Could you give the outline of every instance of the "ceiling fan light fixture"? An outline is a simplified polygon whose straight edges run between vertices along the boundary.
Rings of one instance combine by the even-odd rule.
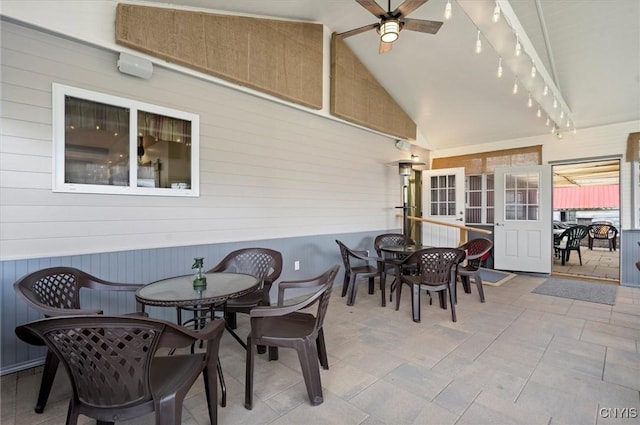
[[[380,36],[380,40],[385,43],[391,43],[397,40],[399,36],[400,26],[400,22],[395,19],[389,19],[382,22],[378,30]]]

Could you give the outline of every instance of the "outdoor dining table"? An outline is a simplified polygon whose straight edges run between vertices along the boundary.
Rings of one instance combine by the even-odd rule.
[[[396,273],[395,277],[390,286],[390,295],[394,292],[398,286],[400,273],[402,273],[401,266],[404,259],[416,252],[423,249],[430,248],[430,246],[413,244],[415,245],[384,245],[380,247],[380,250],[385,253],[394,255],[392,257],[384,258],[395,265]]]
[[[138,289],[135,294],[136,300],[141,303],[143,312],[146,305],[164,307],[175,307],[177,311],[177,325],[187,326],[192,324],[196,328],[203,326],[205,321],[214,319],[214,309],[221,306],[224,308],[228,299],[236,298],[256,290],[260,282],[253,276],[247,274],[227,272],[217,272],[215,273],[205,273],[206,286],[195,288],[193,282],[195,277],[193,274],[163,279],[148,284]],[[222,393],[221,407],[226,406],[226,388],[219,360],[218,361],[218,372]],[[246,345],[226,323],[226,328],[237,341],[246,349]],[[182,317],[182,310],[194,312],[194,317],[183,322]]]

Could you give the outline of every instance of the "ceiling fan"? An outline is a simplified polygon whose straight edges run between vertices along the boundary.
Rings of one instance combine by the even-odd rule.
[[[391,0],[388,1],[388,11],[386,11],[374,0],[355,0],[361,5],[375,16],[380,19],[380,22],[371,24],[341,33],[337,34],[343,38],[355,35],[375,28],[380,35],[379,54],[385,53],[391,50],[392,44],[399,37],[399,32],[403,29],[433,34],[437,33],[443,23],[438,21],[423,20],[406,18],[405,17],[428,1],[429,0],[404,0],[395,10],[391,11]]]

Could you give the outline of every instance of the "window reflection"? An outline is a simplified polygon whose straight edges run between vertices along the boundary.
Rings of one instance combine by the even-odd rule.
[[[77,98],[65,95],[65,183],[72,183],[102,185],[125,186],[129,185],[129,109]]]
[[[138,114],[138,186],[177,189],[189,189],[191,185],[191,121],[183,120],[140,110]]]

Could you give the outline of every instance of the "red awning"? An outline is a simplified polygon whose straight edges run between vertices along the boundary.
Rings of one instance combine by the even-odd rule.
[[[606,208],[619,209],[619,185],[600,185],[596,186],[568,187],[554,188],[553,197],[553,205],[554,209],[602,209]]]

